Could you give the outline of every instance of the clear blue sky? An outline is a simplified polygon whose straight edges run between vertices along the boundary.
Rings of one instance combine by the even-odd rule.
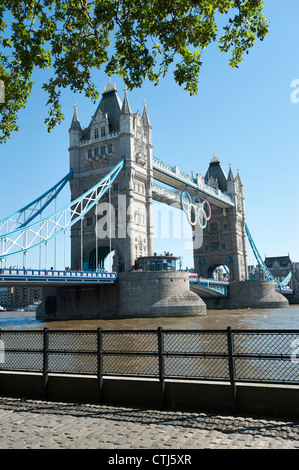
[[[289,254],[293,261],[299,261],[299,184],[299,103],[291,102],[292,81],[299,78],[299,59],[298,55],[299,37],[299,2],[295,0],[284,2],[273,0],[266,2],[264,13],[270,22],[270,31],[265,40],[257,43],[237,69],[228,68],[229,57],[221,52],[213,45],[206,50],[200,78],[198,95],[191,97],[178,86],[170,73],[157,87],[147,83],[141,88],[129,93],[130,104],[133,112],[142,111],[143,99],[147,100],[147,108],[153,129],[154,156],[189,173],[193,170],[205,174],[214,152],[227,173],[229,161],[235,174],[238,166],[244,186],[247,222],[256,244],[262,256],[281,256]],[[0,147],[1,168],[0,189],[1,194],[0,219],[13,212],[42,193],[67,173],[69,166],[68,141],[68,130],[72,118],[74,100],[78,102],[78,112],[81,125],[88,125],[96,106],[81,95],[65,91],[62,100],[65,122],[49,134],[43,122],[46,116],[46,96],[41,89],[42,73],[36,73],[36,86],[26,109],[20,113],[18,133],[13,135],[10,141]],[[169,250],[183,257],[184,266],[192,266],[191,250],[185,250],[180,240],[168,241],[155,239],[155,251]],[[96,78],[100,92],[107,83],[107,78],[103,72],[96,72]],[[123,82],[115,75],[111,80],[116,83],[119,96],[123,99]],[[254,263],[253,255],[249,252],[247,261]],[[64,203],[68,201],[69,193],[67,191]]]

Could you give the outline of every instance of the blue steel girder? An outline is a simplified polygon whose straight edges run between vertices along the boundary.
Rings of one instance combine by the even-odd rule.
[[[43,244],[47,244],[52,239],[63,233],[80,220],[98,203],[101,198],[107,191],[125,164],[125,157],[123,157],[119,163],[101,180],[95,185],[78,198],[71,202],[64,208],[38,221],[13,230],[11,232],[0,235],[0,259],[13,255],[26,252]]]
[[[254,242],[251,234],[247,225],[248,224],[245,224],[245,228],[247,236],[255,257],[260,268],[265,275],[267,279],[275,282],[276,287],[286,287],[286,285],[290,282],[292,275],[292,269],[287,276],[283,281],[279,282],[273,275],[265,264]]]
[[[36,285],[34,286],[51,285],[82,284],[116,283],[118,279],[117,273],[79,271],[63,270],[65,271],[57,270],[44,270],[13,268],[4,268],[0,270],[0,286],[21,285]]]
[[[229,282],[225,282],[218,281],[211,279],[193,279],[188,283],[190,283],[190,287],[195,286],[199,288],[199,289],[202,288],[203,293],[209,294],[209,293],[214,296],[216,296],[215,295],[228,297],[229,295]]]
[[[9,233],[17,228],[21,228],[27,225],[34,220],[37,216],[42,214],[42,213],[58,195],[69,181],[73,174],[73,170],[70,170],[63,178],[39,197],[34,200],[25,206],[9,216],[1,220],[0,221],[0,235],[3,231],[5,233]]]

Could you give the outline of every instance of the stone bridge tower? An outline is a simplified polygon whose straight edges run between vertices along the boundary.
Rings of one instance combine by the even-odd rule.
[[[139,111],[132,113],[125,88],[123,102],[119,99],[116,88],[109,82],[108,86],[104,88],[101,100],[87,128],[81,127],[75,105],[73,119],[69,130],[70,142],[69,152],[70,156],[70,166],[73,170],[73,176],[70,183],[72,201],[78,197],[108,174],[124,155],[125,164],[111,188],[100,201],[97,207],[86,215],[83,221],[73,225],[71,232],[71,269],[93,270],[104,267],[104,262],[110,251],[114,252],[113,271],[129,271],[139,256],[153,255],[152,189],[153,172],[152,163],[152,129],[144,102],[142,116]]]
[[[203,241],[202,246],[198,249],[194,249],[194,267],[196,272],[201,276],[205,278],[210,278],[217,267],[224,265],[229,272],[230,280],[242,281],[248,278],[245,221],[245,211],[243,185],[238,170],[235,178],[231,168],[231,166],[227,177],[218,159],[214,156],[210,163],[208,170],[205,176],[205,182],[210,186],[220,190],[230,196],[234,203],[234,207],[223,209],[218,207],[212,206],[212,216],[206,228],[203,232]]]

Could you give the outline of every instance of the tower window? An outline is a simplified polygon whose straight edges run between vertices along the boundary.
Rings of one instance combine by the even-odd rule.
[[[93,224],[93,218],[91,217],[87,217],[86,221],[86,225],[87,227],[91,227]]]
[[[102,146],[101,149],[101,154],[105,154],[106,153],[106,149],[105,146]]]
[[[94,131],[94,139],[98,139],[99,137],[99,132],[98,128],[95,128]]]
[[[105,127],[101,127],[101,137],[105,137],[106,134]]]
[[[108,147],[108,154],[111,154],[113,152],[113,148],[112,144],[109,144]]]
[[[212,231],[215,232],[219,230],[218,222],[211,222],[210,225],[210,229],[211,233]]]
[[[212,242],[211,245],[211,251],[215,251],[219,250],[219,243],[217,242]]]

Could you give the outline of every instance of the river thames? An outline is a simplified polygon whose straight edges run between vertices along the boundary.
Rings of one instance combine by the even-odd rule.
[[[7,330],[22,330],[27,329],[35,330],[44,328],[64,330],[93,330],[99,327],[108,330],[119,330],[154,329],[160,326],[166,329],[178,329],[221,330],[225,329],[229,326],[235,329],[246,330],[250,329],[255,330],[275,329],[282,330],[290,329],[293,330],[299,330],[299,305],[291,305],[287,308],[269,309],[251,309],[229,310],[208,310],[206,316],[190,317],[176,317],[142,318],[126,319],[100,320],[83,320],[53,321],[49,322],[36,320],[35,316],[35,312],[20,312],[16,311],[12,312],[8,311],[0,312],[0,328]]]

